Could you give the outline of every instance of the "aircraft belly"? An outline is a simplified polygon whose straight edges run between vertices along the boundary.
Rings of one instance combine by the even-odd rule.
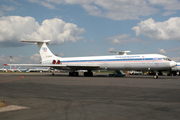
[[[134,62],[128,63],[124,62],[116,63],[94,63],[90,62],[92,63],[79,64],[71,64],[69,65],[74,65],[74,67],[70,66],[72,67],[62,67],[58,69],[76,69],[83,70],[81,69],[92,70],[100,70],[104,69],[111,70],[149,70],[150,67],[150,70],[159,70],[170,69],[169,64],[169,62],[157,62],[159,63],[155,62]],[[100,66],[96,68],[97,67],[91,67],[94,66]],[[53,67],[57,69],[59,68],[57,67]],[[78,65],[83,65],[79,67],[78,66]],[[75,66],[77,65],[77,67]]]
[[[108,69],[117,70],[148,70],[150,68],[152,70],[161,70],[170,69],[169,64],[170,63],[165,63],[159,62],[160,63],[151,62],[146,63],[138,62],[140,63],[134,62],[130,63],[110,63],[106,65],[107,70]]]

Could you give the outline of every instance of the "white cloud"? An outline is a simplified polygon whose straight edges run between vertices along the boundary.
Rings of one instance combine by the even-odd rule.
[[[50,39],[54,41],[51,43],[57,44],[61,44],[67,42],[67,41],[76,42],[77,40],[84,39],[83,37],[79,36],[78,35],[85,32],[85,29],[83,28],[78,28],[77,25],[76,25],[72,23],[66,23],[60,19],[55,18],[50,20],[45,20],[43,21],[42,26],[40,26],[38,30],[39,34],[40,35],[42,39]]]
[[[172,47],[168,49],[169,52],[180,51],[180,46],[176,46],[178,47]]]
[[[7,60],[5,56],[3,55],[1,55],[0,57],[0,61],[2,64],[6,64],[4,63],[8,61]]]
[[[109,18],[114,20],[118,20],[135,19],[139,19],[139,16],[146,16],[154,14],[158,12],[158,10],[150,5],[147,0],[109,0],[44,0],[44,1],[49,3],[60,4],[72,4],[70,5],[78,4],[82,6],[88,13],[89,14],[95,16]],[[37,3],[39,3],[34,0],[28,0],[31,2]],[[43,0],[41,1],[42,2]]]
[[[108,51],[114,51],[116,49],[114,48],[109,48]]]
[[[0,15],[1,17],[4,13],[1,9],[0,11]]]
[[[95,40],[93,39],[91,39],[90,42],[95,42]]]
[[[167,11],[162,14],[163,16],[167,16],[177,13],[175,11]]]
[[[119,35],[107,38],[109,41],[110,39],[110,43],[113,44],[117,44],[122,45],[130,43],[138,42],[139,43],[147,43],[143,41],[140,39],[136,38],[132,38],[131,39],[130,34],[121,34],[123,35]]]
[[[112,0],[95,0],[90,4],[95,4],[96,7],[98,7],[98,10],[95,10],[91,12],[97,11],[101,11],[100,10],[103,12],[99,12],[98,17],[100,14],[100,16],[108,18],[115,20],[135,19],[139,19],[139,16],[146,16],[151,15],[157,13],[157,9],[154,8],[149,5],[148,5],[147,1],[143,0]]]
[[[65,2],[65,0],[46,0],[44,1],[51,2],[57,4],[61,4]],[[77,0],[73,0],[75,1]],[[35,1],[36,1],[37,0],[35,0]]]
[[[32,60],[36,62],[40,62],[40,54],[36,53],[37,54],[33,54],[30,58]]]
[[[178,0],[149,0],[149,2],[151,5],[159,7],[159,9],[162,7],[164,11],[162,12],[165,12],[161,14],[164,16],[166,16],[171,15],[177,13],[178,10],[179,12],[180,8],[179,5],[180,7],[180,1]]]
[[[77,28],[79,27],[75,24],[71,23],[65,23],[62,19],[58,19],[58,18],[44,20],[41,25],[32,17],[10,16],[6,16],[8,17],[0,17],[0,40],[1,46],[6,46],[11,45],[8,43],[10,43],[14,44],[10,46],[13,46],[15,46],[20,44],[19,41],[22,40],[39,40],[50,39],[52,44],[61,44],[67,42],[75,42],[78,40],[85,39],[81,36],[78,36],[86,31],[85,30],[84,28]]]
[[[142,22],[138,23],[138,25],[133,27],[133,28],[131,29],[135,31],[137,36],[139,36],[141,34],[149,37],[156,40],[180,40],[180,33],[179,35],[180,27],[180,17],[173,17],[168,20],[163,22],[156,22],[151,18],[147,20],[143,21],[140,21]]]
[[[39,54],[35,54],[30,57],[31,58],[22,55],[14,56],[13,55],[11,63],[14,64],[30,64],[37,63],[35,64],[40,63],[40,55]],[[9,64],[10,62],[10,57],[8,56],[1,55],[0,58],[0,68],[4,67],[3,66],[3,64]],[[5,67],[8,68],[10,67]]]
[[[28,1],[33,3],[37,3],[41,5],[50,9],[55,9],[55,6],[47,2],[39,0],[28,0]]]
[[[44,1],[40,2],[40,4],[42,4],[44,6],[49,8],[50,9],[55,9],[55,6],[50,4],[46,2],[42,2]]]
[[[40,55],[36,53],[37,54],[33,54],[30,58],[22,55],[14,56],[13,55],[12,59],[11,63],[14,64],[39,64],[40,62]],[[10,62],[10,57],[8,56],[1,55],[0,58],[0,68],[2,68],[3,66],[3,64],[9,64]],[[6,68],[11,68],[8,66],[4,67]],[[10,67],[13,68],[14,68],[14,66]],[[18,66],[15,67],[18,68]],[[23,68],[22,66],[21,68]]]
[[[174,14],[179,10],[180,10],[180,1],[176,0],[27,0],[31,2],[40,4],[50,9],[55,9],[55,6],[59,5],[60,4],[72,4],[70,5],[78,4],[82,6],[88,13],[90,15],[101,17],[109,18],[115,20],[137,19],[144,16],[153,15],[159,12],[164,12],[161,14],[165,16],[169,15]],[[52,4],[56,4],[56,5],[52,5]]]
[[[159,52],[159,53],[163,54],[167,54],[167,52],[163,49],[158,48]]]
[[[15,8],[12,6],[1,5],[1,9],[7,11],[13,11]]]
[[[13,56],[11,60],[11,63],[14,64],[20,63],[28,61],[28,59],[27,61],[28,57],[21,55],[17,55],[19,56]],[[5,58],[9,60],[8,61],[10,61],[10,57]],[[9,63],[10,62],[8,62],[8,63]]]
[[[176,0],[149,0],[149,3],[153,5],[156,5],[161,6],[166,10],[180,10],[180,6],[179,8],[180,4],[180,1]]]
[[[171,60],[178,62],[180,62],[180,57],[172,57]]]
[[[13,11],[15,8],[13,6],[1,5],[0,6],[0,16],[4,15],[4,11]]]
[[[63,53],[59,53],[60,56],[64,57],[65,55]]]
[[[90,53],[88,54],[91,56],[100,56],[98,54]]]

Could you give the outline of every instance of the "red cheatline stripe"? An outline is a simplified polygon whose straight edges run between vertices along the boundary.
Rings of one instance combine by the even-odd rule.
[[[19,78],[17,79],[9,80],[5,81],[1,81],[0,83],[4,83],[14,81],[21,79]]]

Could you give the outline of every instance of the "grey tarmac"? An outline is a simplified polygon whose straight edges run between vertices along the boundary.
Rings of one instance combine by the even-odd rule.
[[[94,77],[84,77],[81,73],[79,77],[70,77],[65,73],[58,73],[53,76],[49,73],[0,73],[0,101],[2,97],[5,102],[10,105],[21,106],[29,109],[22,109],[4,112],[0,112],[0,120],[69,120],[130,120],[152,120],[156,119],[161,120],[180,120],[180,76],[161,76],[157,79],[153,79],[153,76],[141,75],[137,75],[122,77],[108,77],[108,74],[94,74]]]

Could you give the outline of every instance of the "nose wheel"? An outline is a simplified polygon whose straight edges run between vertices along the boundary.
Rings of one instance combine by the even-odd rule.
[[[156,75],[155,74],[154,79],[157,79],[159,77]]]
[[[155,74],[154,79],[158,79],[158,71],[155,71],[156,75]]]

